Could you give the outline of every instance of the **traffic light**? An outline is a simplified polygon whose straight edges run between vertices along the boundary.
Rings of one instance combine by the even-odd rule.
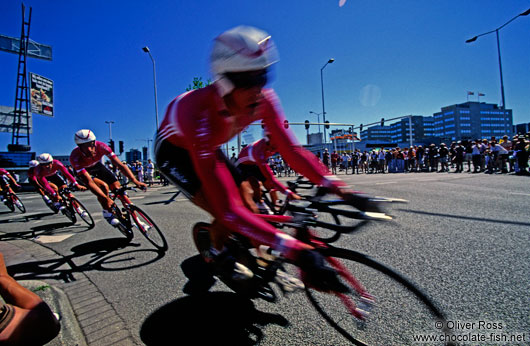
[[[124,151],[124,143],[123,141],[119,141],[119,154],[121,155]]]
[[[349,134],[352,134],[353,132],[353,126],[350,126],[348,130]]]
[[[233,145],[232,147],[232,151],[235,151],[235,147]]]
[[[309,130],[310,127],[309,120],[305,120],[305,129],[308,130]]]
[[[263,119],[261,122],[261,128],[264,129],[265,128]]]
[[[381,118],[381,126],[384,126],[384,118]]]
[[[358,132],[362,132],[363,130],[363,124],[360,124],[360,130],[359,128],[360,131]]]
[[[327,119],[325,122],[325,128],[328,129],[330,128],[329,122]]]
[[[289,125],[288,120],[284,120],[284,128],[287,129],[289,128]]]
[[[114,140],[113,142],[112,138],[110,141],[109,139],[109,146],[111,149],[113,153],[115,150]]]

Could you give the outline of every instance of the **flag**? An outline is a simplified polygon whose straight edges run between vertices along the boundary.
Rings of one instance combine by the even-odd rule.
[[[470,91],[469,92],[468,90],[467,95],[474,95],[474,92]]]
[[[486,95],[482,93],[478,93],[478,96],[484,96]]]

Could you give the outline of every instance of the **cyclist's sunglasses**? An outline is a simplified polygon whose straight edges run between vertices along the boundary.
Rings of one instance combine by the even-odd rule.
[[[267,81],[267,70],[258,70],[260,71],[242,72],[235,72],[225,73],[225,75],[231,82],[234,86],[236,88],[246,89],[250,89],[254,87],[258,87],[262,88],[266,85]]]

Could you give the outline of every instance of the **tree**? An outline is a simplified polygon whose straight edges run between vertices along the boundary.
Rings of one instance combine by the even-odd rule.
[[[202,77],[194,77],[192,84],[191,84],[184,90],[189,91],[199,89],[209,85],[213,83],[211,81],[209,78],[208,80],[206,83],[206,84],[202,81]]]

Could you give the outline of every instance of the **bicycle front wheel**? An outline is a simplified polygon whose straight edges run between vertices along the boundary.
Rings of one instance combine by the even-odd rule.
[[[15,205],[17,209],[23,213],[27,212],[26,211],[26,209],[24,205],[20,199],[16,194],[13,194],[12,196],[14,207]]]
[[[88,228],[93,228],[95,224],[95,223],[92,217],[85,206],[78,200],[74,197],[70,198],[71,205],[76,214],[78,214],[83,221],[90,227]]]
[[[443,312],[435,305],[431,299],[409,280],[394,270],[359,252],[343,249],[329,248],[322,251],[330,266],[340,273],[341,281],[350,288],[350,293],[344,294],[322,292],[306,286],[306,295],[314,307],[328,323],[332,327],[350,342],[357,345],[408,345],[412,344],[433,345],[445,345],[450,339],[450,333],[442,328],[447,325]]]
[[[166,240],[162,232],[156,224],[145,212],[135,205],[131,205],[130,208],[131,219],[138,228],[144,237],[160,251],[165,251],[169,248]]]

